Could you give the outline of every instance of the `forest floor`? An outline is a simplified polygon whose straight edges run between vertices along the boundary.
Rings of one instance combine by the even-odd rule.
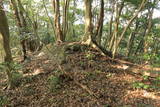
[[[21,83],[18,87],[13,90],[3,90],[6,84],[6,79],[3,72],[1,72],[0,77],[0,92],[1,101],[5,99],[4,107],[160,107],[160,89],[160,85],[158,81],[155,85],[156,78],[148,76],[147,78],[142,74],[138,72],[143,72],[143,68],[140,68],[134,65],[121,63],[122,61],[111,60],[111,58],[100,55],[99,52],[95,51],[91,49],[87,52],[78,52],[72,53],[67,56],[67,62],[57,66],[56,61],[51,60],[48,55],[43,52],[38,53],[30,56],[30,60],[23,63],[23,78],[19,80]],[[134,70],[139,71],[135,73]]]

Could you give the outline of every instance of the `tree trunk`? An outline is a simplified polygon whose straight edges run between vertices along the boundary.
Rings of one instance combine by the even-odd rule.
[[[91,11],[92,7],[91,3],[92,5],[92,0],[85,0],[85,33],[83,38],[83,42],[86,44],[90,45],[92,41],[92,36],[93,32],[91,31],[93,31],[92,16],[92,12]]]
[[[135,36],[137,31],[138,33],[139,28],[138,30],[139,26],[139,21],[137,19],[134,31],[131,31],[131,33],[129,37],[129,39],[127,45],[127,49],[126,56],[130,56],[130,55],[132,52],[132,48],[134,44],[134,42]]]
[[[53,0],[53,4],[54,14],[54,25],[56,38],[56,42],[58,43],[61,42],[59,43],[64,42],[64,37],[61,26],[60,21],[60,1],[58,0]]]
[[[12,5],[14,12],[15,17],[17,22],[17,28],[19,29],[19,33],[21,40],[20,42],[22,47],[24,61],[27,57],[27,41],[25,37],[25,34],[28,33],[29,33],[29,31],[27,27],[27,23],[25,17],[24,16],[23,9],[21,8],[23,8],[20,0],[15,1],[17,0],[11,0]]]
[[[68,32],[68,12],[70,0],[66,0],[64,1],[63,12],[63,20],[62,24],[63,36],[64,38],[63,39],[65,40],[66,35]]]
[[[148,36],[151,30],[152,26],[152,21],[154,9],[154,7],[150,8],[152,9],[148,9],[148,15],[149,13],[148,17],[149,15],[148,21],[146,33],[146,36]],[[148,43],[145,39],[144,44],[144,52],[147,53],[148,51]],[[153,1],[156,2],[156,0]]]
[[[148,14],[146,19],[147,19],[146,27],[145,28],[144,32],[142,36],[143,36],[142,40],[140,41],[138,46],[135,52],[136,55],[138,53],[136,52],[143,51],[145,53],[147,53],[148,49],[148,44],[146,40],[145,39],[146,36],[149,35],[150,32],[152,27],[152,20],[154,9],[154,7],[148,9]],[[154,3],[157,1],[155,0],[152,2]]]
[[[9,30],[9,28],[6,15],[4,11],[4,9],[2,5],[2,1],[0,0],[0,36],[2,36],[3,40],[3,46],[5,53],[5,57],[6,71],[8,79],[8,88],[13,88],[12,80],[11,69],[12,69],[11,66],[12,60],[13,62],[12,57],[10,47]]]
[[[114,37],[112,38],[114,42],[111,42],[114,44],[111,44],[111,49],[109,50],[112,50],[112,46],[113,46],[113,50],[112,55],[113,53],[113,59],[115,56],[117,43],[118,41],[117,42],[119,28],[119,21],[122,11],[122,10],[124,6],[124,2],[123,2],[120,4],[117,2],[116,5],[115,9],[116,13],[115,23],[115,27],[114,32],[112,36]],[[118,6],[120,5],[120,7]]]
[[[113,25],[113,18],[115,9],[113,7],[112,9],[111,16],[109,24],[109,27],[108,38],[106,36],[106,40],[105,47],[107,44],[109,48],[110,50],[112,46],[110,45],[114,44],[112,42],[113,36],[112,38],[113,30],[112,32],[113,27],[112,29]],[[114,5],[113,3],[112,6]],[[109,42],[109,41],[110,41],[111,42]],[[108,43],[107,43],[107,42],[108,42]]]
[[[45,1],[46,0],[42,0],[45,11],[47,16],[49,20],[54,33],[55,33],[55,30],[53,22],[50,16],[49,17],[49,13],[46,6]]]
[[[138,15],[141,10],[142,10],[145,5],[147,0],[143,0],[141,3],[141,4],[134,16],[131,18],[126,26],[126,28],[125,26],[120,36],[119,40],[117,40],[117,42],[113,52],[113,57],[114,57],[116,53],[120,43],[127,30],[131,24]]]
[[[102,34],[103,30],[103,23],[104,19],[103,21],[104,17],[104,0],[101,0],[101,6],[100,10],[99,19],[97,25],[95,35],[96,40],[97,39],[97,44],[100,45],[101,45]],[[96,37],[97,37],[98,38],[96,38]]]

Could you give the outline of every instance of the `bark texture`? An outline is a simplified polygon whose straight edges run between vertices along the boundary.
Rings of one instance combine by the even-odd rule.
[[[4,11],[3,4],[2,6],[2,1],[0,0],[0,36],[2,36],[3,40],[3,46],[5,53],[5,61],[4,59],[6,67],[6,72],[8,79],[8,88],[13,88],[12,79],[11,69],[12,70],[11,64],[13,60],[12,59],[11,51],[10,46],[9,28],[6,15]]]

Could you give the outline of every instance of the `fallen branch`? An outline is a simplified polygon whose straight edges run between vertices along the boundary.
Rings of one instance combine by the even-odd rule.
[[[97,100],[98,98],[98,96],[93,93],[88,87],[78,82],[77,80],[73,79],[72,79],[76,85],[83,89],[84,90],[92,96],[94,96]],[[68,78],[72,78],[68,73],[64,71],[60,65],[59,64],[59,69],[65,74],[68,76],[70,77]]]
[[[90,95],[96,97],[94,98],[98,98],[88,87],[82,84],[75,80],[74,81],[76,85],[77,85],[90,94]]]

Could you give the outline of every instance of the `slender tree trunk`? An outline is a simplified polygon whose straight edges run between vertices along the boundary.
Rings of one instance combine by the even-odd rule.
[[[112,9],[111,14],[111,16],[109,24],[109,30],[108,34],[109,34],[108,42],[108,46],[109,50],[111,50],[113,46],[114,38],[113,33],[115,33],[111,30],[113,30],[112,26],[113,28],[113,23],[114,13],[116,9],[112,7],[116,6],[115,5],[116,1],[114,0],[114,2],[113,0],[110,8]],[[106,44],[107,44],[107,43],[106,42]]]
[[[129,37],[129,39],[127,45],[127,49],[126,56],[130,56],[130,55],[132,52],[132,48],[134,44],[134,40],[135,38],[136,32],[138,32],[139,25],[139,21],[137,19],[134,31],[131,31],[131,33]]]
[[[22,26],[21,21],[19,15],[19,10],[18,12],[17,4],[15,0],[11,0],[11,2],[14,12],[15,17],[17,21],[17,26],[19,30],[19,34],[21,31]]]
[[[111,14],[112,12],[109,24],[109,27],[108,38],[106,38],[106,45],[108,45],[110,50],[112,46],[110,45],[114,44],[112,43],[113,39],[112,41],[113,37],[112,34],[113,34],[112,30],[113,24],[113,19],[114,13],[114,9],[113,7]],[[113,5],[113,4],[112,3],[112,5]],[[110,42],[109,43],[109,41],[110,41]],[[108,43],[107,44],[107,42],[108,42]]]
[[[149,19],[148,17],[148,22],[147,26],[148,24],[146,32],[146,36],[148,36],[151,30],[152,26],[152,20],[153,16],[154,8],[152,8],[150,9],[152,10],[148,9]],[[144,52],[147,53],[148,51],[148,43],[145,39],[144,44]],[[153,1],[155,2],[156,0]]]
[[[75,31],[74,24],[75,20],[73,20],[71,21],[72,29],[72,36],[75,37],[76,37],[76,32]],[[77,0],[73,0],[73,4],[75,8],[77,6],[76,1]],[[75,14],[76,10],[74,8],[72,15],[72,17],[75,17]]]
[[[126,56],[130,56],[133,43],[134,39],[135,32],[131,31],[128,42],[127,43],[127,49]]]
[[[119,20],[121,15],[121,16],[122,10],[124,6],[124,2],[121,3],[121,4],[120,4],[118,2],[116,3],[116,9],[115,10],[116,10],[116,18],[115,18],[115,29],[114,29],[114,33],[113,33],[113,40],[114,41],[113,44],[111,44],[111,49],[110,50],[112,50],[112,46],[113,46],[113,52],[112,53],[113,54],[113,58],[115,57],[115,52],[116,52],[116,45],[117,45],[118,31],[119,31]],[[120,5],[120,6],[119,5]]]
[[[26,19],[24,15],[23,7],[21,1],[22,0],[17,0],[18,3],[19,13],[20,20],[23,28],[22,27],[23,31],[23,32],[28,33],[29,33],[29,31],[27,25]]]
[[[141,4],[134,16],[131,18],[126,26],[126,28],[125,26],[122,32],[118,41],[117,42],[113,52],[113,57],[114,57],[116,53],[120,43],[126,32],[129,27],[134,20],[138,15],[141,10],[142,10],[145,5],[147,0],[143,0],[141,3]]]
[[[54,33],[55,33],[55,30],[53,22],[50,16],[49,17],[49,13],[46,6],[45,1],[46,0],[43,0],[43,5],[47,16],[49,20]]]
[[[135,52],[136,55],[138,53],[136,52],[142,51],[146,53],[147,53],[148,49],[148,44],[146,40],[145,42],[145,38],[148,34],[149,35],[150,32],[152,27],[152,21],[154,9],[154,7],[150,8],[152,9],[148,9],[148,17],[147,15],[148,19],[147,17],[147,22],[144,32],[142,36],[143,36],[142,40],[140,41],[138,46]],[[157,1],[155,0],[152,2],[154,3]]]
[[[103,30],[103,23],[104,19],[103,21],[104,17],[104,0],[101,0],[101,6],[100,10],[99,19],[97,25],[95,35],[96,40],[97,39],[97,44],[100,45],[101,45],[102,34]],[[98,38],[96,38],[96,37],[97,37]]]

